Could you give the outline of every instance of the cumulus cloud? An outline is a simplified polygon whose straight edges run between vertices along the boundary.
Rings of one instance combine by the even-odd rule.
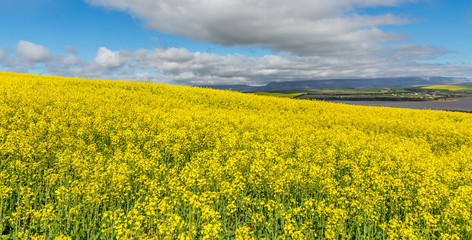
[[[397,53],[397,58],[375,55],[359,57],[333,56],[329,57],[309,56],[285,56],[269,55],[262,57],[248,57],[240,55],[227,55],[223,56],[214,54],[195,52],[191,52],[186,49],[169,48],[147,49],[137,50],[134,55],[134,59],[136,67],[158,73],[168,77],[174,83],[188,85],[213,84],[242,84],[257,85],[266,84],[273,81],[288,81],[314,79],[339,78],[366,78],[400,76],[470,75],[472,75],[472,67],[465,67],[434,64],[423,64],[410,61],[412,55],[422,56],[435,53],[436,49],[429,47],[415,46],[404,46]],[[168,56],[176,56],[171,58]]]
[[[81,61],[80,58],[74,55],[70,55],[62,58],[62,62],[66,65],[71,65],[79,63]]]
[[[78,53],[76,49],[75,50],[74,46],[70,45],[66,45],[64,49],[69,53],[73,54],[77,54]]]
[[[100,66],[106,69],[113,69],[118,68],[122,66],[127,62],[130,60],[130,53],[126,51],[122,51],[114,52],[110,50],[105,47],[100,47],[97,52],[97,54],[94,60],[94,62],[98,64]]]
[[[3,59],[0,57],[0,66],[10,71],[26,72],[24,71],[47,72],[55,75],[109,79],[120,79],[161,82],[186,85],[227,84],[237,84],[260,85],[275,81],[289,81],[313,79],[394,77],[407,76],[472,76],[472,66],[468,66],[422,63],[414,60],[429,59],[448,51],[440,48],[411,44],[383,47],[382,54],[367,54],[360,56],[308,56],[286,55],[268,55],[261,57],[251,57],[235,54],[222,55],[190,51],[184,48],[167,48],[139,49],[133,52],[121,50],[113,51],[105,47],[100,47],[94,60],[86,61],[75,55],[62,56],[48,53],[47,57],[35,58],[39,61],[27,60],[25,55],[17,51],[17,56],[12,57],[7,55],[8,50],[0,50],[0,56],[4,55]],[[41,46],[37,49],[47,49]],[[32,46],[40,46],[33,43]]]
[[[41,45],[22,40],[20,41],[19,41],[16,47],[16,53],[18,56],[22,56],[25,60],[32,62],[38,62],[45,61],[49,56],[49,49]]]
[[[291,1],[281,0],[264,1],[244,0],[237,1],[229,0],[215,0],[205,1],[183,0],[87,0],[90,4],[125,11],[138,18],[144,20],[148,27],[171,34],[182,36],[189,39],[230,46],[235,45],[261,46],[279,52],[289,52],[305,56],[312,55],[323,56],[351,54],[361,54],[374,50],[381,43],[401,40],[406,36],[382,31],[381,26],[406,24],[410,21],[390,14],[373,16],[367,15],[360,15],[353,13],[355,9],[382,6],[393,6],[409,1],[405,0],[371,0],[367,1],[355,0],[332,1],[318,0],[295,0]]]

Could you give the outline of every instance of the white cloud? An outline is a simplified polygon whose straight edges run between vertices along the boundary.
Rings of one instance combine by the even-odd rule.
[[[62,63],[64,63],[66,65],[71,65],[76,64],[80,62],[80,58],[74,55],[69,55],[69,56],[61,58]]]
[[[28,61],[33,62],[38,62],[45,61],[49,56],[49,49],[41,45],[22,40],[20,40],[17,45],[16,50],[17,55],[21,56]]]
[[[430,59],[448,51],[428,46],[411,44],[379,48],[382,54],[365,54],[361,56],[307,56],[285,55],[269,55],[262,57],[251,57],[235,54],[221,55],[197,52],[192,52],[184,48],[169,48],[139,49],[134,52],[124,51],[112,51],[104,47],[99,48],[95,60],[87,62],[75,55],[62,56],[49,54],[40,61],[33,62],[20,53],[15,57],[8,57],[6,49],[0,51],[4,56],[0,63],[0,67],[4,67],[9,71],[32,72],[47,72],[55,75],[109,79],[123,79],[145,81],[156,81],[174,84],[191,85],[222,84],[238,84],[261,85],[276,81],[289,81],[313,79],[342,78],[361,78],[415,76],[472,76],[472,66],[419,63],[414,60],[421,59]]]
[[[437,49],[430,47],[425,47],[414,45],[403,46],[397,53],[394,48],[389,50],[397,57],[395,59],[390,56],[367,55],[360,57],[333,56],[329,57],[309,56],[283,56],[269,55],[262,57],[248,57],[240,55],[227,55],[223,56],[214,54],[195,52],[190,52],[185,49],[170,48],[166,49],[140,49],[135,52],[134,59],[137,67],[164,75],[174,83],[189,85],[212,84],[244,84],[257,85],[266,84],[273,81],[289,81],[313,79],[340,78],[363,78],[405,76],[448,76],[455,75],[472,76],[472,66],[452,66],[436,64],[422,64],[411,61],[412,56],[425,56],[437,53]],[[177,52],[184,52],[186,57],[169,59],[167,56]]]
[[[316,55],[320,56],[365,54],[378,47],[380,43],[400,40],[405,36],[386,32],[379,29],[380,26],[407,24],[408,20],[390,14],[374,16],[352,14],[358,8],[363,8],[381,6],[393,6],[409,1],[405,0],[348,0],[336,1],[314,0],[295,0],[291,1],[281,0],[264,1],[246,0],[210,0],[206,1],[184,0],[86,0],[91,4],[125,11],[136,17],[144,20],[148,27],[168,33],[182,36],[193,40],[206,41],[217,44],[226,45],[241,45],[260,46],[277,51],[290,52],[299,55]]]
[[[129,52],[125,51],[120,51],[114,52],[104,47],[100,47],[97,52],[97,54],[94,60],[94,62],[98,64],[100,66],[106,69],[113,69],[118,68],[122,66],[131,59],[129,57]]]

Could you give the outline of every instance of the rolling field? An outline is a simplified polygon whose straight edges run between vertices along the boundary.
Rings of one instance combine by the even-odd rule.
[[[121,81],[80,79],[0,72],[0,234],[3,239],[472,239],[472,116],[466,113],[356,106],[315,101],[305,101],[199,88]]]

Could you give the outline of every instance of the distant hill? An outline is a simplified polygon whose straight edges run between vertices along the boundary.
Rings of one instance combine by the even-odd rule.
[[[394,77],[392,78],[380,78],[358,79],[337,79],[315,80],[294,81],[288,82],[272,82],[264,86],[233,85],[198,85],[201,87],[226,90],[230,89],[234,91],[244,92],[271,91],[287,90],[306,89],[340,88],[366,88],[398,86],[403,87],[423,85],[458,84],[472,84],[472,79],[468,78],[437,77],[424,78],[420,77]]]

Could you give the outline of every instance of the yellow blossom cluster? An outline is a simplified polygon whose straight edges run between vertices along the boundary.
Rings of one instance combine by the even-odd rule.
[[[467,113],[354,106],[316,101],[305,101],[199,88],[123,81],[81,79],[0,72],[0,236],[5,239],[304,239],[472,239],[472,115]]]

